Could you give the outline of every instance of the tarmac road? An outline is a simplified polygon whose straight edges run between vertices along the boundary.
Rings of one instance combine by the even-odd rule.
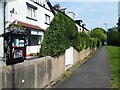
[[[107,46],[104,46],[100,48],[86,63],[76,70],[74,74],[68,79],[64,81],[58,86],[55,88],[111,88],[110,77],[109,63],[107,58],[106,47]]]

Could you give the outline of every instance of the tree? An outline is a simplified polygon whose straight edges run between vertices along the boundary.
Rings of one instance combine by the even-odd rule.
[[[101,40],[102,44],[103,46],[104,44],[104,43],[107,39],[106,31],[104,29],[100,28],[95,28],[90,32],[90,36],[93,38],[97,38]]]
[[[118,20],[117,26],[118,24],[118,28],[117,28],[120,33],[120,17]]]
[[[41,47],[39,56],[41,57],[44,56],[51,56],[56,57],[54,56],[59,56],[65,52],[65,50],[71,46],[73,46],[75,42],[74,42],[76,38],[77,32],[78,34],[77,28],[75,24],[71,19],[67,17],[63,14],[61,13],[57,13],[54,18],[50,25],[49,29],[48,27],[45,33]]]
[[[120,42],[120,34],[117,29],[118,28],[115,27],[108,29],[107,36],[107,41],[108,45],[119,46]]]

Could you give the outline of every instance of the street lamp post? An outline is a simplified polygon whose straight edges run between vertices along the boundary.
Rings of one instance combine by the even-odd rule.
[[[104,24],[106,27],[106,32],[107,30],[107,23],[104,23]]]
[[[107,23],[104,23],[104,24],[106,28],[106,36],[107,34]],[[107,45],[107,38],[106,41],[104,44],[105,45]]]

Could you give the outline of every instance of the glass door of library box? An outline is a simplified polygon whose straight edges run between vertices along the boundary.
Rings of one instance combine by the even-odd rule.
[[[26,44],[25,39],[25,37],[23,36],[19,37],[17,36],[13,36],[12,39],[12,55],[13,63],[16,63],[16,61],[19,62],[25,61],[24,60],[26,56],[26,47],[25,42]]]
[[[26,35],[22,34],[7,33],[6,33],[3,35],[4,39],[4,55],[6,60],[4,61],[6,61],[6,65],[10,65],[22,62],[26,59]]]

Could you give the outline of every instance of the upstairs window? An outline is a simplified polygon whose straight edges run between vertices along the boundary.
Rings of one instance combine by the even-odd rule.
[[[28,7],[27,8],[27,13],[28,17],[35,18],[36,18],[36,10],[32,8]]]
[[[45,24],[48,24],[49,26],[50,22],[50,16],[46,14],[45,15]]]
[[[37,7],[33,5],[28,3],[29,2],[26,2],[27,6],[27,15],[29,19],[35,19],[36,17],[36,13]]]

